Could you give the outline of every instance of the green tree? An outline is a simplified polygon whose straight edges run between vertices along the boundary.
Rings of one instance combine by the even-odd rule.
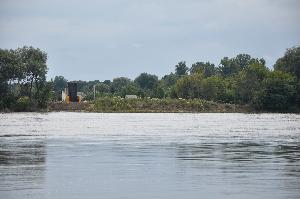
[[[134,81],[141,89],[148,90],[153,90],[158,82],[158,77],[156,75],[146,74],[148,73],[143,73],[139,75]]]
[[[59,93],[64,90],[67,86],[67,79],[66,79],[62,76],[55,76],[53,84],[54,84],[53,87],[54,85],[54,90],[55,92],[59,92]]]
[[[288,72],[294,75],[300,80],[300,47],[295,47],[287,49],[283,57],[279,58],[276,62],[274,66],[274,69],[286,72]]]
[[[160,80],[156,85],[153,92],[153,97],[158,98],[160,98],[161,99],[166,97],[170,89],[170,87],[166,87],[165,82],[162,80]]]
[[[23,48],[19,48],[15,50],[4,50],[0,49],[0,89],[1,95],[0,104],[1,108],[6,108],[15,109],[17,101],[24,105],[29,103],[23,103],[27,96],[30,101],[30,106],[36,106],[43,107],[48,102],[49,98],[45,98],[45,96],[49,96],[44,92],[52,92],[48,89],[46,89],[47,85],[46,77],[47,69],[46,60],[47,62],[47,54],[41,50],[37,48],[29,47],[24,46]],[[25,97],[20,100],[21,97]]]
[[[15,56],[14,52],[11,50],[6,50],[0,49],[0,97],[1,95],[0,102],[0,108],[2,109],[6,107],[8,109],[15,100],[10,88],[9,82],[12,82],[16,77],[15,71],[18,70],[17,58]]]
[[[192,74],[199,73],[203,73],[204,77],[209,77],[215,75],[216,75],[217,71],[217,70],[214,64],[212,64],[209,62],[203,63],[205,62],[197,62],[193,64],[192,65],[192,66],[190,70],[191,75]]]
[[[250,55],[246,54],[238,54],[234,59],[234,61],[238,64],[241,69],[242,70],[249,66],[250,65],[254,64],[258,64],[265,65],[265,61],[262,57],[261,59],[256,58],[252,58]]]
[[[219,67],[219,71],[222,76],[226,77],[235,75],[250,65],[255,63],[265,65],[265,61],[264,59],[252,58],[250,55],[246,54],[238,54],[236,57],[232,58],[224,57],[221,61]]]
[[[111,85],[111,81],[110,80],[106,80],[104,81],[103,82],[103,83],[109,86]]]
[[[165,75],[162,79],[163,82],[166,87],[170,87],[174,85],[175,85],[176,81],[178,80],[178,76],[176,74],[172,73],[168,74],[170,75]]]
[[[230,102],[231,100],[231,96],[229,95],[230,91],[228,87],[227,88],[228,83],[222,77],[218,76],[213,76],[203,79],[201,86],[201,94],[200,96],[205,99],[208,100],[218,101],[225,102]]]
[[[203,77],[203,75],[201,74],[194,74],[192,75],[184,76],[176,82],[175,89],[176,95],[181,98],[191,98],[191,99],[195,98],[199,98],[201,95],[201,88]]]
[[[155,91],[155,97],[160,98],[167,98],[165,97],[177,98],[177,96],[175,90],[175,85],[178,79],[181,77],[173,73],[171,73],[169,74],[164,76],[159,82]]]
[[[229,59],[228,57],[224,57],[221,61],[219,67],[219,71],[222,76],[226,77],[231,76],[238,73],[241,69],[241,67],[233,60],[235,59]]]
[[[188,70],[189,70],[187,66],[186,67],[186,62],[184,61],[180,62],[175,66],[175,74],[179,76],[187,75]]]
[[[298,80],[296,87],[296,105],[298,105],[299,110],[300,108],[300,81]]]
[[[142,95],[140,88],[136,84],[132,82],[132,83],[129,84],[125,86],[121,89],[121,96],[124,97],[127,95],[138,95],[136,96]]]
[[[272,71],[262,82],[262,88],[260,92],[256,94],[255,104],[258,109],[263,109],[273,111],[286,111],[290,109],[291,107],[295,107],[296,93],[296,82],[295,77],[287,73],[280,71]]]
[[[23,77],[24,69],[21,64],[18,56],[14,50],[6,50],[0,49],[0,80],[4,82],[18,80],[20,81]]]
[[[53,88],[53,82],[51,81],[48,82],[44,79],[40,79],[38,83],[36,84],[37,88],[37,92],[35,94],[35,100],[36,100],[39,107],[42,108],[47,108],[49,100],[52,99],[53,99],[53,92],[52,94]]]
[[[66,79],[62,76],[55,76],[53,83],[54,96],[55,100],[59,100],[59,101],[63,100],[61,98],[61,94],[63,90],[67,87],[67,79]]]
[[[95,86],[95,90],[98,92],[103,94],[111,92],[110,91],[110,87],[106,84],[99,82],[101,83],[97,83]]]
[[[110,90],[111,90],[109,85],[105,84],[101,82],[98,83],[97,82],[94,86],[93,84],[93,88],[95,85],[95,90],[97,98],[99,96],[103,97],[104,96],[109,96],[110,94]],[[93,99],[94,92],[86,92],[84,93],[88,94],[88,99]]]
[[[116,94],[121,91],[122,88],[130,84],[131,83],[133,82],[128,78],[124,77],[117,77],[119,78],[114,78],[112,83],[111,85],[111,89],[112,93],[115,93]]]
[[[41,92],[39,91],[40,87],[38,86],[37,86],[35,91],[33,91],[34,86],[38,84],[41,84],[42,80],[44,84],[46,79],[47,67],[46,63],[47,61],[47,54],[43,51],[37,48],[29,47],[25,46],[22,48],[18,48],[16,51],[21,60],[21,65],[23,65],[25,69],[25,78],[28,83],[29,81],[29,96],[30,100],[32,100],[32,96],[36,93]]]
[[[254,63],[246,67],[245,67],[243,71],[240,72],[237,78],[236,92],[237,96],[236,97],[243,103],[251,103],[254,97],[257,92],[260,92],[262,82],[266,77],[268,75],[269,71],[267,67],[259,63]]]

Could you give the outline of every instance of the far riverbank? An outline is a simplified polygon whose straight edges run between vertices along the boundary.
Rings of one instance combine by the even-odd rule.
[[[126,99],[118,97],[111,98],[107,97],[99,98],[94,101],[89,102],[73,103],[53,102],[49,104],[49,111],[76,111],[91,112],[126,113],[181,113],[185,112],[190,113],[197,112],[201,113],[205,112],[224,113],[251,113],[256,112],[252,107],[226,103],[220,103],[198,99],[152,99],[148,98],[142,99]]]

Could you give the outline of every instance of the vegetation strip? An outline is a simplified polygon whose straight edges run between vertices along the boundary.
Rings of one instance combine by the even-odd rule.
[[[82,105],[68,105],[60,103],[62,90],[66,87],[67,80],[62,76],[56,76],[53,81],[46,81],[47,67],[47,54],[42,50],[27,46],[13,50],[0,49],[0,111],[25,111],[60,110],[56,107],[61,107],[61,110],[80,110],[75,108],[83,106],[81,110],[101,112],[216,112],[250,112],[254,111],[263,112],[299,112],[300,108],[300,47],[294,47],[287,50],[283,57],[279,58],[272,69],[267,67],[263,58],[254,58],[247,54],[240,54],[232,58],[224,57],[217,66],[209,62],[196,62],[189,68],[184,61],[178,63],[175,67],[175,71],[159,79],[156,75],[142,73],[134,80],[124,77],[119,77],[112,80],[98,81],[77,81],[79,91],[83,92],[86,96]],[[127,95],[136,96],[140,99],[122,99]]]

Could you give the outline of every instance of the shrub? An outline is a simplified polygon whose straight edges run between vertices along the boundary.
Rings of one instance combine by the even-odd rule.
[[[30,109],[31,105],[30,98],[27,96],[22,96],[24,97],[19,97],[21,98],[17,99],[15,107],[15,111],[28,111]]]

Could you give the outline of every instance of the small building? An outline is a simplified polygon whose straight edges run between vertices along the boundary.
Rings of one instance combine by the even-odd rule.
[[[125,99],[137,99],[138,98],[137,95],[125,95]]]
[[[63,92],[62,90],[62,102],[70,102],[69,97],[67,94],[69,92],[66,92],[66,88]],[[78,102],[81,102],[86,96],[83,92],[77,92]]]
[[[77,83],[75,82],[68,82],[68,87],[63,90],[65,91],[62,91],[62,101],[65,102],[81,102],[81,101],[85,96],[86,95],[82,92],[77,92]]]
[[[77,83],[75,82],[69,82],[67,83],[68,87],[68,93],[69,101],[72,102],[77,102],[79,101],[77,95]]]

